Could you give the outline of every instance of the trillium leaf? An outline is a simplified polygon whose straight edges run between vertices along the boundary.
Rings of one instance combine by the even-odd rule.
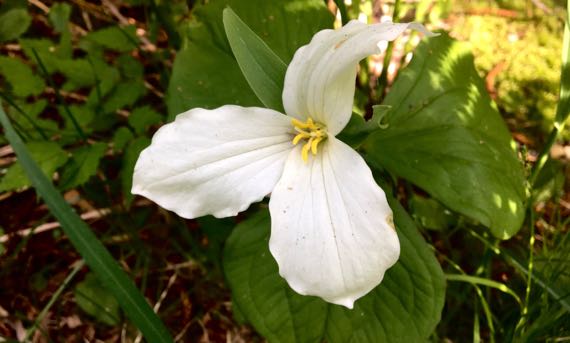
[[[266,43],[249,28],[235,13],[231,8],[226,8],[223,13],[223,19],[225,30],[231,48],[239,66],[250,86],[262,103],[267,107],[284,113],[282,97],[282,91],[287,65],[268,47]]]
[[[400,259],[392,268],[388,270],[382,283],[366,296],[355,303],[355,307],[353,311],[340,307],[330,305],[329,315],[327,323],[327,341],[334,342],[425,342],[440,320],[445,298],[445,281],[443,272],[432,251],[419,233],[412,219],[398,202],[390,196],[386,196],[393,212],[401,247]]]
[[[477,220],[489,228],[496,237],[506,239],[518,232],[524,218],[524,205],[525,197],[523,168],[516,155],[515,146],[505,125],[487,93],[481,80],[473,66],[473,58],[467,46],[442,35],[424,42],[418,47],[411,63],[401,72],[383,104],[392,108],[382,120],[383,126],[368,137],[361,147],[368,162],[385,168],[394,174],[404,178],[421,187],[447,207]]]
[[[278,273],[278,267],[268,248],[270,219],[268,211],[262,211],[236,227],[226,242],[226,246],[224,250],[224,269],[233,293],[234,301],[238,306],[245,318],[254,326],[256,330],[271,342],[319,342],[324,334],[328,304],[319,298],[302,296],[297,294],[289,288],[286,282]]]
[[[224,253],[224,269],[234,296],[234,300],[244,317],[263,335],[271,342],[320,342],[324,340],[331,342],[413,342],[424,341],[432,332],[439,320],[444,301],[445,281],[440,267],[432,252],[419,234],[412,220],[399,204],[389,197],[402,249],[400,259],[395,266],[388,270],[382,283],[371,292],[356,302],[354,311],[341,306],[329,304],[318,298],[298,295],[290,289],[284,279],[279,276],[277,265],[270,253],[268,247],[270,220],[267,212],[262,212],[238,225],[227,241]]]
[[[254,33],[262,39],[273,52],[285,63],[289,62],[297,48],[309,42],[315,32],[332,26],[334,18],[321,0],[278,0],[274,1],[256,0],[247,1],[231,0],[214,0],[194,8],[193,13],[197,20],[188,24],[186,43],[183,50],[179,51],[175,61],[167,95],[167,102],[170,121],[178,114],[194,107],[214,108],[229,104],[264,107],[247,82],[235,58],[227,38],[223,23],[223,10],[229,6]],[[255,49],[251,53],[259,52]]]

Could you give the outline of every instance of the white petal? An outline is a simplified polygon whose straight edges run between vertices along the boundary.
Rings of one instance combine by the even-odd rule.
[[[246,209],[253,202],[259,201],[272,190],[282,173],[284,163],[292,147],[290,130],[292,126],[289,117],[269,109],[257,108],[246,108],[228,105],[213,110],[193,109],[177,116],[175,121],[160,128],[153,138],[151,145],[142,152],[135,167],[132,192],[149,198],[164,208],[171,210],[186,218],[193,218],[209,214],[219,217],[232,216]]]
[[[354,301],[367,293],[380,283],[386,270],[398,260],[400,248],[398,238],[392,223],[392,214],[383,191],[375,182],[369,168],[358,154],[345,144],[330,136],[316,156],[310,156],[307,164],[303,162],[298,148],[294,149],[289,156],[282,176],[272,193],[270,201],[271,225],[270,250],[278,264],[280,274],[297,293],[318,296],[329,302],[352,308]]]
[[[317,33],[308,45],[304,46],[297,50],[287,70],[284,84],[283,99],[284,107],[287,114],[302,120],[310,117],[326,125],[330,134],[335,135],[344,128],[351,116],[355,87],[355,81],[358,62],[365,57],[381,52],[377,44],[381,41],[390,41],[396,39],[406,28],[413,28],[429,35],[433,35],[421,25],[416,23],[398,24],[387,22],[369,25],[354,20],[338,30],[324,30]]]

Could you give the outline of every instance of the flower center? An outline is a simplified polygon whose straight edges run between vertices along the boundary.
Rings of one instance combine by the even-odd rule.
[[[301,150],[301,155],[304,162],[308,162],[309,150],[314,155],[316,155],[318,150],[318,144],[327,138],[326,126],[318,122],[314,122],[310,117],[304,122],[294,118],[291,121],[297,134],[294,138],[292,142],[296,146],[301,140],[306,140],[306,142],[303,146]]]

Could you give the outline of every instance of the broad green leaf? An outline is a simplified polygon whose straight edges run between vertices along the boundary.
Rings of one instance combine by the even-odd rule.
[[[436,200],[431,198],[427,198],[417,195],[411,195],[409,202],[409,207],[412,216],[418,224],[427,229],[442,231],[448,229],[457,222],[456,217]]]
[[[167,329],[150,307],[145,298],[121,269],[113,258],[97,238],[93,232],[65,201],[61,195],[49,180],[44,175],[34,160],[30,155],[26,146],[15,132],[2,107],[0,105],[0,122],[3,126],[5,135],[10,142],[19,160],[39,195],[43,198],[49,209],[60,223],[63,230],[69,239],[101,282],[114,296],[127,316],[142,332],[149,342],[163,342],[168,343],[174,342]]]
[[[308,297],[299,295],[289,288],[284,279],[280,278],[277,265],[268,248],[270,221],[269,212],[261,211],[251,218],[239,224],[228,238],[224,252],[224,268],[228,281],[233,293],[233,299],[246,319],[254,326],[256,330],[271,342],[320,342],[324,336],[328,307],[327,303],[316,297]]]
[[[224,256],[224,269],[236,303],[244,317],[263,335],[271,342],[354,342],[416,342],[425,341],[439,321],[444,302],[445,280],[440,267],[432,252],[419,234],[413,222],[398,202],[391,199],[390,204],[394,211],[394,217],[401,245],[401,255],[398,263],[387,272],[382,283],[367,295],[356,302],[353,310],[327,303],[318,298],[297,295],[278,274],[278,267],[268,249],[270,221],[268,212],[262,212],[238,225],[227,241]]]
[[[203,44],[199,45],[190,41],[186,47],[177,54],[174,64],[167,95],[167,102],[170,121],[178,114],[195,107],[214,108],[229,104],[234,104],[244,106],[262,106],[259,101],[249,87],[233,57],[226,51],[212,45]],[[224,73],[218,72],[222,69]]]
[[[399,203],[389,195],[388,200],[392,209],[401,247],[401,255],[395,266],[388,270],[381,284],[366,296],[356,302],[354,310],[349,310],[342,307],[330,305],[329,318],[327,324],[327,340],[332,343],[341,342],[418,342],[427,341],[428,336],[432,333],[440,319],[444,303],[446,283],[442,270],[432,250],[425,242],[423,238],[419,233],[413,221]]]
[[[106,144],[102,143],[94,143],[96,144],[83,146],[74,151],[69,163],[66,166],[61,174],[60,189],[66,190],[83,184],[89,180],[92,176],[96,174],[100,159],[103,157],[106,149]]]
[[[282,61],[288,63],[297,49],[310,41],[311,37],[319,30],[332,27],[333,17],[321,0],[278,0],[274,1],[256,0],[247,1],[231,0],[214,0],[193,8],[193,14],[197,20],[189,23],[186,31],[187,40],[185,46],[177,55],[169,85],[167,101],[170,121],[175,115],[194,107],[214,108],[227,104],[235,104],[243,106],[263,106],[250,88],[235,59],[227,39],[222,20],[222,10],[229,5],[250,29],[257,34]]]
[[[31,23],[31,18],[26,9],[18,8],[14,8],[0,15],[0,42],[3,42],[15,39],[19,37],[26,32]]]
[[[38,141],[28,143],[28,149],[30,154],[37,164],[45,176],[51,179],[55,171],[67,161],[68,157],[66,152],[61,149],[57,143],[54,142]],[[32,184],[25,173],[22,165],[18,161],[7,169],[6,173],[0,181],[0,192],[12,190],[30,186]]]
[[[110,292],[104,288],[104,287],[94,274],[91,273],[86,276],[85,280],[76,285],[74,292],[75,301],[81,309],[101,322],[111,326],[119,325],[121,316],[119,304]]]
[[[19,60],[20,59],[0,56],[0,73],[11,86],[13,95],[20,97],[26,97],[30,95],[38,95],[45,89],[45,83],[43,79],[37,75],[35,75],[30,67]]]
[[[134,129],[135,133],[140,134],[144,133],[150,126],[157,124],[162,120],[162,116],[157,112],[149,106],[145,106],[134,109],[128,117],[128,122],[130,126]]]
[[[522,165],[519,161],[510,134],[487,93],[483,83],[473,66],[473,58],[467,46],[443,35],[425,41],[417,48],[412,61],[398,77],[383,104],[392,107],[382,122],[388,127],[377,130],[368,137],[361,147],[368,162],[388,169],[391,173],[404,178],[421,187],[447,207],[477,220],[489,228],[496,237],[506,240],[520,229],[524,217],[525,207],[524,179]]]
[[[282,91],[287,65],[268,47],[266,43],[249,28],[230,8],[226,8],[223,13],[223,20],[226,34],[233,53],[241,70],[253,91],[264,105],[268,108],[284,113],[282,98]]]

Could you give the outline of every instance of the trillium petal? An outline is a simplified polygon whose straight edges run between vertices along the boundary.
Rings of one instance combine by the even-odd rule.
[[[288,115],[303,120],[309,117],[327,125],[329,134],[335,135],[343,129],[350,119],[355,89],[355,81],[358,62],[365,57],[381,52],[377,44],[381,41],[392,41],[408,28],[419,30],[428,35],[433,35],[421,25],[416,23],[398,24],[387,22],[369,25],[353,20],[338,30],[324,30],[317,33],[308,45],[304,46],[297,50],[287,70],[284,83],[283,100],[285,110]]]
[[[224,106],[214,110],[194,109],[177,116],[175,121],[160,128],[153,138],[151,145],[142,152],[135,166],[132,192],[146,197],[185,218],[193,218],[209,214],[219,217],[232,216],[245,209],[253,202],[259,201],[272,190],[282,173],[284,163],[292,147],[290,130],[291,126],[289,117],[269,109],[257,108],[245,108],[237,106]]]
[[[367,293],[380,283],[386,270],[398,260],[400,248],[398,238],[392,223],[392,213],[383,191],[375,182],[369,168],[358,154],[345,144],[333,137],[329,137],[318,154],[310,157],[308,163],[304,163],[300,157],[299,148],[294,149],[287,160],[283,174],[272,193],[269,205],[271,216],[270,250],[279,265],[279,272],[293,289],[301,294],[318,296],[329,302],[352,308],[354,301]]]

